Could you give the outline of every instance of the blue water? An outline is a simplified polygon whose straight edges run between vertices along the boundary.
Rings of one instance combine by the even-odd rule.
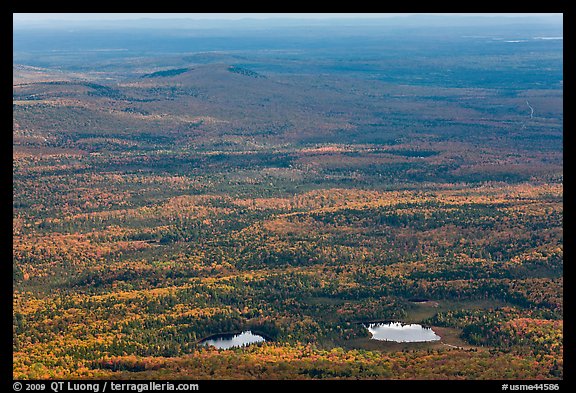
[[[440,338],[431,328],[427,328],[417,324],[403,324],[399,322],[393,322],[389,323],[373,323],[368,325],[367,328],[372,335],[372,339],[385,341],[404,342],[424,342],[440,340]]]
[[[219,349],[227,349],[235,347],[239,347],[255,343],[267,341],[264,337],[254,334],[250,331],[245,331],[238,334],[223,334],[211,337],[211,338],[203,340],[199,344],[209,346],[214,346]]]

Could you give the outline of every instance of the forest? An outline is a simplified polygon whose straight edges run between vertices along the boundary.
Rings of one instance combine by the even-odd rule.
[[[527,19],[514,25],[435,25],[420,27],[373,23],[345,28],[319,24],[304,34],[298,25],[267,26],[269,36],[239,23],[214,29],[118,27],[124,36],[88,25],[72,35],[65,28],[15,26],[13,61],[13,379],[480,379],[563,380],[563,107],[562,26]],[[433,329],[441,340],[428,342],[394,342],[373,339],[364,324],[387,321],[422,324]],[[249,330],[265,336],[267,341],[225,350],[201,344],[206,337]]]

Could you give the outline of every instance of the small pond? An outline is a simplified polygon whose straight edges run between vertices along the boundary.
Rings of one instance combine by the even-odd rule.
[[[424,327],[418,324],[403,324],[399,322],[389,322],[387,323],[373,323],[365,325],[372,335],[372,339],[385,341],[404,342],[424,342],[440,340],[440,336],[436,335],[434,331],[430,328]]]
[[[407,301],[414,303],[426,303],[430,301],[429,299],[423,298],[411,298]]]
[[[212,336],[201,341],[199,344],[208,346],[212,345],[219,349],[228,349],[234,347],[239,347],[252,344],[253,343],[263,342],[267,340],[260,335],[254,334],[250,331],[246,331],[236,334],[221,334]]]

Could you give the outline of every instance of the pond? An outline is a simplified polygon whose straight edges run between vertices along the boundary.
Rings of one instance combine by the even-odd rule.
[[[212,345],[219,349],[228,349],[234,347],[239,347],[252,344],[253,343],[263,342],[267,340],[260,335],[254,334],[250,331],[244,331],[238,334],[220,334],[212,336],[201,341],[199,344],[208,346]]]
[[[403,324],[400,322],[391,322],[387,323],[372,323],[366,326],[367,328],[372,335],[372,339],[385,341],[404,342],[423,342],[440,340],[441,339],[431,328],[427,328],[417,324]]]

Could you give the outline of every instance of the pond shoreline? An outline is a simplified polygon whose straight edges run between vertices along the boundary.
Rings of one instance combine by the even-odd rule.
[[[396,321],[394,322],[364,324],[370,335],[370,339],[381,341],[388,341],[402,343],[431,342],[441,341],[442,337],[431,327],[416,323],[408,323],[406,324],[400,321]]]
[[[399,323],[403,325],[408,325],[417,324],[425,328],[433,329],[434,326],[425,324],[421,322],[406,322],[398,320],[390,319],[374,319],[376,320],[360,321],[350,321],[350,323],[355,324],[361,324],[365,325],[372,324],[386,324]]]
[[[202,345],[202,342],[222,336],[227,335],[234,336],[249,332],[255,335],[261,336],[265,341],[263,342],[271,342],[276,341],[269,336],[257,330],[249,329],[248,330],[236,331],[232,331],[216,333],[210,335],[197,340],[194,342],[198,345]]]

